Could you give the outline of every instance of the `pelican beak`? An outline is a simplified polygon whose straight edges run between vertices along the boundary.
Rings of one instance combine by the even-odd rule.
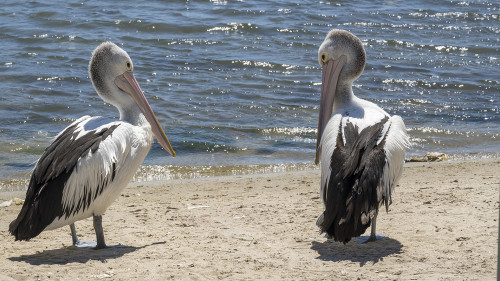
[[[116,77],[114,81],[115,85],[125,92],[129,94],[133,99],[138,106],[141,111],[144,115],[151,126],[153,133],[163,148],[168,152],[175,158],[176,155],[169,141],[161,127],[150,106],[139,85],[131,71],[126,71],[126,72]]]
[[[322,71],[322,82],[321,95],[319,117],[317,138],[316,147],[315,164],[318,165],[321,151],[320,150],[320,144],[323,132],[332,114],[335,94],[337,86],[339,74],[346,62],[347,57],[344,54],[335,60],[332,59],[323,64]]]

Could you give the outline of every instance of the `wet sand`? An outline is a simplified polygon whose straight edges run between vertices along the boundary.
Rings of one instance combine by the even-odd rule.
[[[147,279],[200,280],[399,280],[492,280],[496,278],[497,255],[500,159],[467,161],[451,161],[428,163],[407,163],[400,183],[395,192],[389,213],[382,211],[377,222],[377,232],[386,236],[373,243],[359,244],[354,241],[344,244],[330,241],[319,234],[315,222],[322,209],[319,194],[319,170],[281,173],[205,178],[131,184],[102,218],[107,245],[126,245],[102,250],[78,249],[72,246],[69,226],[45,232],[28,242],[15,242],[8,232],[8,225],[17,215],[21,206],[0,207],[0,280],[94,280],[98,279],[119,280]],[[95,240],[91,219],[75,223],[81,240]],[[24,198],[23,192],[0,192],[0,203],[15,197]]]

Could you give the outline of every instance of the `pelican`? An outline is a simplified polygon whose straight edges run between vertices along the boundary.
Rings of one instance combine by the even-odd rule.
[[[33,171],[27,191],[25,201],[18,216],[9,226],[9,232],[15,236],[15,240],[29,240],[45,230],[51,230],[70,224],[73,245],[85,247],[94,246],[97,250],[106,247],[102,225],[102,216],[106,210],[118,196],[132,178],[151,148],[154,134],[163,148],[175,158],[175,154],[168,140],[133,74],[134,66],[128,54],[114,43],[106,42],[101,44],[93,51],[89,65],[89,76],[98,95],[106,102],[115,106],[120,114],[120,120],[101,117],[83,116],[75,121],[56,136],[54,141],[46,148]],[[97,241],[87,244],[78,240],[74,223],[92,216]]]
[[[371,234],[366,242],[376,240],[376,220],[380,205],[385,204],[386,212],[392,202],[391,195],[402,173],[405,154],[409,141],[404,122],[400,116],[391,116],[374,103],[356,97],[352,90],[352,83],[363,73],[366,57],[362,43],[357,37],[346,31],[335,29],[329,32],[318,50],[318,60],[322,70],[322,81],[315,164],[321,166],[321,180],[320,193],[325,209],[316,222],[322,233],[326,233],[329,238],[346,243],[354,237],[362,235],[371,224]]]

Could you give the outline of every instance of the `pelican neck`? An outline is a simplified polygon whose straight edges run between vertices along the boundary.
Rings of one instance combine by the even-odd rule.
[[[343,108],[347,107],[352,104],[352,103],[356,97],[353,92],[352,89],[352,83],[341,83],[343,84],[338,84],[335,93],[333,109],[333,113],[342,108]]]
[[[143,113],[135,106],[133,106],[129,108],[119,108],[120,116],[120,120],[124,121],[136,126],[140,126],[143,127],[147,125],[149,126],[149,124],[146,119]]]

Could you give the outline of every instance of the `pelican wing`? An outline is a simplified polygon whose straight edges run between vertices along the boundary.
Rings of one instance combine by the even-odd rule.
[[[99,155],[98,151],[102,148],[103,143],[110,143],[108,138],[120,124],[119,122],[91,130],[84,129],[91,122],[101,119],[84,116],[74,122],[60,133],[45,151],[39,160],[32,174],[26,195],[25,202],[17,218],[9,225],[9,231],[19,240],[28,240],[36,236],[58,217],[67,216],[79,206],[88,207],[91,197],[97,195],[114,176],[115,165],[114,158],[108,159],[98,159],[93,155]],[[84,161],[88,161],[93,157],[95,163],[101,162],[101,166],[108,166],[106,170],[107,175],[103,174],[86,175],[92,178],[98,177],[101,184],[96,186],[87,186],[81,187],[74,184],[68,185],[68,180],[81,168]],[[78,201],[69,194],[76,196],[79,191],[87,194]],[[76,202],[77,206],[66,203],[71,200]]]
[[[378,211],[378,207],[381,202],[386,203],[386,209],[391,202],[391,193],[402,171],[405,150],[408,145],[408,139],[402,119],[398,116],[390,117],[386,116],[369,126],[357,122],[366,122],[359,119],[334,115],[328,123],[321,145],[321,163],[322,167],[321,190],[321,197],[325,205],[325,211],[318,219],[317,224],[322,232],[326,232],[338,241],[347,242],[352,237],[361,235],[370,224],[371,218]]]

